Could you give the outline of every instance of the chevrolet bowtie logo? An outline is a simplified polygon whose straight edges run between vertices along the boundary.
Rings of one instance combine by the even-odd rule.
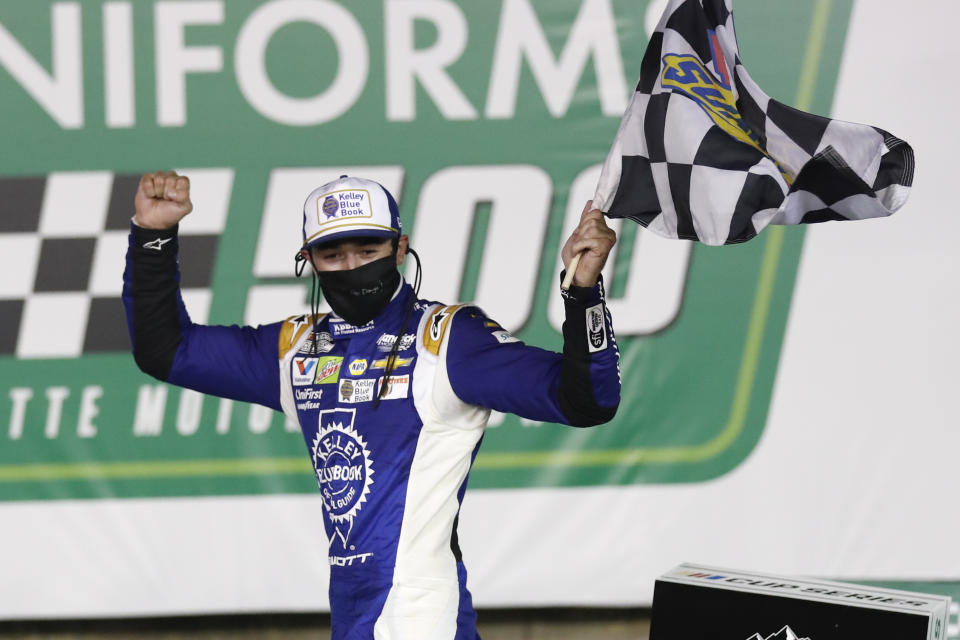
[[[158,238],[142,245],[144,248],[158,250],[156,251],[161,251],[164,245],[172,240],[172,238]]]

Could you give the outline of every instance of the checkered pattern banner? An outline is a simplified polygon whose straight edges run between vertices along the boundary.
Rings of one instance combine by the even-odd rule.
[[[115,175],[109,172],[64,172],[35,177],[0,177],[0,316],[0,356],[13,355],[19,358],[74,358],[86,353],[125,351],[130,349],[122,302],[120,298],[128,232],[139,175]],[[189,264],[182,277],[183,291],[195,320],[204,320],[209,305],[211,277],[220,228],[185,229],[181,232],[180,249],[181,262]]]
[[[639,84],[624,116],[599,181],[593,205],[612,218],[630,218],[662,236],[719,245],[748,241],[769,224],[801,224],[836,220],[856,220],[890,215],[904,204],[909,194],[914,168],[913,151],[907,143],[878,128],[820,117],[794,109],[768,97],[752,80],[740,62],[730,0],[671,0],[648,46],[642,64]]]

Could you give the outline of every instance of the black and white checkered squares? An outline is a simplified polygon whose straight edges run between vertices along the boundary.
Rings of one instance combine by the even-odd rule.
[[[0,355],[14,355],[19,358],[73,358],[85,353],[129,350],[129,342],[120,295],[129,227],[139,176],[106,172],[61,172],[38,177],[0,177],[0,304]],[[210,284],[219,235],[224,228],[234,172],[229,169],[189,170],[196,212],[181,225],[180,257],[183,264],[188,265],[183,274],[183,295],[194,319],[205,322],[210,302]]]
[[[912,150],[906,143],[877,128],[806,114],[769,98],[750,78],[739,59],[730,0],[671,0],[645,52],[638,84],[602,172],[593,204],[613,218],[629,217],[664,237],[697,240],[714,245],[748,241],[769,224],[797,224],[887,216],[903,206],[909,194],[914,167]]]

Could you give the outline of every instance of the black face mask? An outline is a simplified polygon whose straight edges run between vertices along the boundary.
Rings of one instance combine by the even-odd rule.
[[[320,287],[326,300],[336,314],[352,325],[361,326],[372,320],[386,307],[400,283],[401,277],[397,266],[395,253],[391,255],[350,270],[328,271],[317,272]]]

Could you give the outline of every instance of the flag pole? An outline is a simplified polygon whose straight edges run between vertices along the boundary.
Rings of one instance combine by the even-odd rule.
[[[580,259],[584,252],[580,252],[573,256],[567,268],[565,276],[561,286],[562,290],[568,290],[572,284],[575,273],[579,264]]]
[[[572,284],[577,269],[582,255],[587,251],[586,249],[572,256],[570,263],[567,267],[565,276],[561,284],[561,290],[568,291]],[[593,205],[596,200],[596,196],[585,204],[583,212],[581,214],[581,221],[588,211],[593,210]]]

